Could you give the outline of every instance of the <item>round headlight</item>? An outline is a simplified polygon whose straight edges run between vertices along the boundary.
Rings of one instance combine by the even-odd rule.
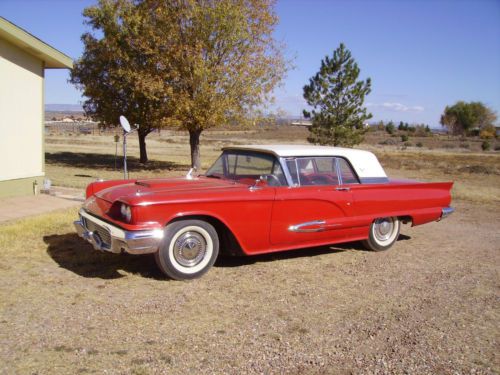
[[[120,212],[123,218],[126,222],[130,222],[131,220],[131,210],[130,206],[127,205],[122,203],[120,208]]]

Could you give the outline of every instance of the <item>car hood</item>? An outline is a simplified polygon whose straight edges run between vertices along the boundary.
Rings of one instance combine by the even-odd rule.
[[[180,201],[191,200],[197,196],[218,195],[222,195],[226,194],[230,191],[241,190],[247,190],[248,186],[226,180],[201,177],[192,179],[180,178],[156,179],[146,179],[131,181],[102,190],[94,194],[99,198],[111,203],[118,200],[134,205],[139,205],[149,203],[171,201]]]

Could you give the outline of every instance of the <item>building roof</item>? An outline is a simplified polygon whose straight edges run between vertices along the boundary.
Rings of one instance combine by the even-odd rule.
[[[68,56],[59,51],[26,31],[0,16],[0,38],[12,43],[26,52],[40,59],[45,62],[45,68],[67,68],[71,69],[73,66],[73,60]]]
[[[375,155],[371,152],[363,150],[347,148],[307,145],[291,145],[281,144],[279,145],[241,145],[225,147],[222,150],[231,150],[235,149],[270,153],[280,157],[300,157],[323,156],[338,156],[343,157],[350,161],[356,172],[360,178],[386,178],[387,176]]]

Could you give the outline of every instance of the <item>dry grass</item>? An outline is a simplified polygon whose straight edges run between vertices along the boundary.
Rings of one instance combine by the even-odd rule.
[[[276,373],[305,374],[384,373],[437,374],[494,374],[500,372],[499,348],[500,290],[498,267],[500,263],[498,153],[485,154],[414,150],[362,145],[375,151],[392,176],[436,180],[455,180],[456,213],[444,221],[414,228],[405,228],[394,248],[387,252],[377,253],[362,251],[357,243],[244,258],[221,258],[207,275],[190,283],[165,280],[149,255],[141,257],[100,253],[77,237],[71,224],[76,216],[76,208],[0,226],[0,374],[67,374],[71,373],[146,374],[226,373],[231,374]],[[114,145],[111,137],[73,137],[69,146],[68,137],[48,136],[47,174],[55,183],[82,187],[96,177],[121,178],[121,171],[114,171]],[[184,134],[165,133],[148,138],[152,166],[145,169],[132,159],[132,175],[164,175],[184,173],[187,169],[188,151]],[[206,133],[202,148],[204,167],[217,155],[221,146],[229,143],[292,142],[303,143],[305,133],[283,134],[242,131],[237,133],[224,131]],[[135,141],[131,141],[131,155],[137,158],[138,152]]]
[[[367,143],[360,145],[360,148],[369,149],[375,152],[391,177],[433,181],[451,180],[455,182],[453,193],[455,198],[481,202],[496,201],[500,200],[500,154],[496,152],[482,153],[454,148],[443,148],[448,144],[460,145],[464,142],[458,138],[450,138],[441,136],[431,137],[422,137],[433,144],[434,150],[413,147],[402,150],[400,146],[382,146],[378,144],[379,139],[390,136],[382,132],[367,134]],[[86,136],[48,135],[46,141],[46,174],[57,185],[83,188],[89,183],[98,178],[111,179],[123,179],[121,149],[119,149],[115,168],[115,145],[112,135],[94,136]],[[185,174],[189,168],[189,155],[188,138],[185,133],[163,130],[161,134],[152,134],[147,138],[150,163],[145,167],[138,162],[139,152],[136,136],[129,137],[128,161],[130,178],[176,176]],[[306,143],[307,130],[291,127],[278,129],[274,128],[232,131],[226,130],[208,131],[203,133],[201,149],[202,159],[202,172],[207,169],[219,154],[222,147],[233,144],[272,143]]]
[[[95,373],[122,374],[252,373],[417,373],[421,374],[452,373],[494,374],[500,370],[498,353],[499,286],[498,282],[499,240],[496,223],[498,208],[483,208],[467,203],[459,203],[457,213],[445,221],[405,230],[393,250],[381,253],[365,252],[354,244],[246,258],[222,258],[205,277],[191,282],[166,281],[156,268],[151,257],[119,256],[95,252],[76,236],[71,225],[76,208],[0,226],[0,373],[42,374]]]

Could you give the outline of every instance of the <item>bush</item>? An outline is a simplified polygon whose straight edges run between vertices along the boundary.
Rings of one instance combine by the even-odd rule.
[[[483,151],[487,151],[491,149],[491,145],[489,141],[483,141],[481,145],[481,147]]]
[[[500,145],[496,145],[494,150],[496,151],[500,151]]]
[[[479,135],[481,139],[491,139],[495,138],[496,134],[496,130],[495,126],[491,125],[487,125],[483,127],[480,132]]]
[[[381,145],[393,145],[397,144],[397,141],[393,139],[387,139],[378,143]]]
[[[409,139],[408,135],[404,134],[406,135],[402,135],[401,137],[401,141],[403,142],[407,142]]]
[[[464,148],[469,149],[470,147],[469,143],[460,143],[459,147],[462,148]]]
[[[423,143],[422,142],[418,142],[417,141],[416,146],[420,148],[423,147]]]
[[[395,127],[393,123],[391,122],[386,125],[385,129],[388,134],[394,134],[396,128]]]
[[[410,142],[406,142],[405,141],[404,146],[409,147],[413,146],[412,145],[412,143]]]

